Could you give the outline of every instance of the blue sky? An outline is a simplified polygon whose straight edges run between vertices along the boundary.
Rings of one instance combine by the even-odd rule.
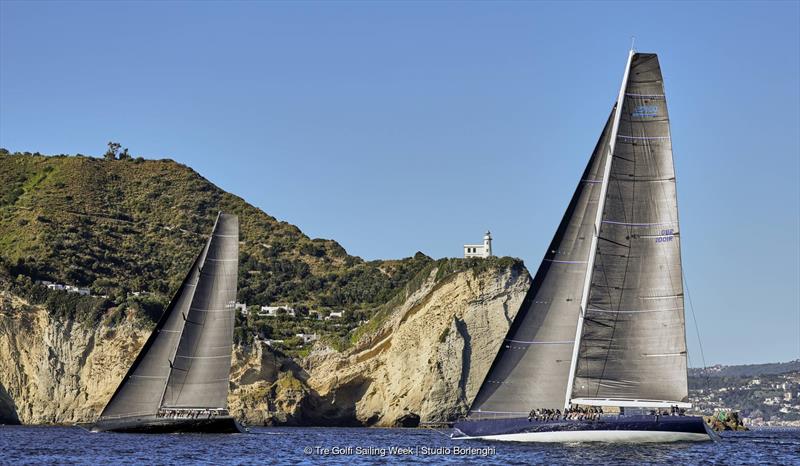
[[[135,155],[171,158],[191,166],[214,183],[313,236],[336,239],[351,253],[368,259],[406,257],[419,250],[433,257],[459,256],[462,243],[478,241],[487,228],[493,231],[496,253],[520,257],[534,271],[562,215],[616,95],[632,34],[638,50],[659,53],[669,101],[678,182],[684,265],[708,363],[749,363],[800,358],[800,11],[799,2],[619,3],[298,2],[294,3],[0,2],[0,7],[0,146],[21,152],[102,154],[107,140],[119,141]],[[701,364],[690,310],[686,308],[692,365]]]

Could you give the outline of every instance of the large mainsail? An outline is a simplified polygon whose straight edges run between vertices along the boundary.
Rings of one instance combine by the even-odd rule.
[[[159,410],[174,369],[172,362],[179,350],[179,344],[198,333],[195,327],[187,325],[192,310],[204,307],[220,284],[224,284],[226,290],[233,289],[233,298],[227,290],[223,299],[234,300],[236,291],[236,261],[233,265],[233,283],[230,279],[230,263],[223,268],[213,265],[220,257],[237,259],[238,253],[238,219],[234,216],[220,213],[211,236],[194,262],[189,272],[129,370],[100,416],[100,421],[120,418],[153,415]],[[228,337],[227,352],[227,368],[225,374],[225,395],[227,395],[227,377],[230,366],[230,346],[232,335]],[[214,391],[215,401],[219,400],[217,380]],[[201,361],[196,367],[206,367],[210,361]],[[220,361],[212,361],[215,370],[220,366]],[[219,351],[226,346],[221,343],[215,351]],[[231,238],[236,240],[231,247]],[[232,321],[233,311],[228,319]]]
[[[676,187],[668,115],[660,66],[656,54],[635,54],[632,58],[610,174],[577,361],[572,397],[583,399],[606,399],[684,401],[687,397],[687,359],[684,322],[684,309]]]
[[[603,172],[608,154],[608,145],[615,114],[613,108],[603,131],[535,277],[532,285],[470,409],[470,417],[492,416],[509,416],[525,414],[533,407],[556,409],[563,407],[570,367],[583,287],[601,190]]]

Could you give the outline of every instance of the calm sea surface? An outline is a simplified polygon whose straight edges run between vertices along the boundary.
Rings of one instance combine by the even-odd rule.
[[[672,464],[676,466],[698,464],[800,464],[800,429],[760,429],[748,432],[726,433],[722,442],[638,445],[592,444],[524,444],[450,440],[446,431],[418,429],[314,428],[254,428],[252,434],[220,435],[153,435],[93,433],[75,427],[52,427],[0,426],[0,461],[4,464],[245,464],[342,464],[346,465],[380,463],[477,464]]]

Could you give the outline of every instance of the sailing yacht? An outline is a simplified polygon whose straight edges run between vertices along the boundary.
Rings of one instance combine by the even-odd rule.
[[[465,419],[455,424],[453,438],[553,442],[607,441],[652,442],[710,440],[713,435],[701,417],[678,415],[691,406],[688,399],[684,301],[676,188],[668,115],[661,71],[657,54],[630,51],[618,97],[553,239],[534,278],[533,283]],[[592,414],[564,416],[565,411]],[[665,408],[675,415],[660,414]]]
[[[210,236],[175,295],[124,378],[92,428],[93,431],[140,432],[151,433],[178,432],[203,432],[226,433],[243,432],[242,426],[227,412],[227,404],[237,288],[239,231],[238,216],[219,213]]]

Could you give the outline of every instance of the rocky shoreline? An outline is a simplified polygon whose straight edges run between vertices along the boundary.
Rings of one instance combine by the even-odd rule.
[[[475,271],[470,269],[438,278],[436,268],[369,333],[348,349],[340,352],[319,342],[305,359],[295,359],[262,344],[235,348],[228,410],[251,425],[336,426],[358,426],[413,427],[426,422],[444,422],[464,413],[487,372],[497,348],[530,286],[530,275],[519,261]],[[5,290],[0,299],[0,422],[31,424],[70,424],[94,421],[115,389],[150,331],[130,318],[114,323],[101,321],[97,327],[60,319]]]

